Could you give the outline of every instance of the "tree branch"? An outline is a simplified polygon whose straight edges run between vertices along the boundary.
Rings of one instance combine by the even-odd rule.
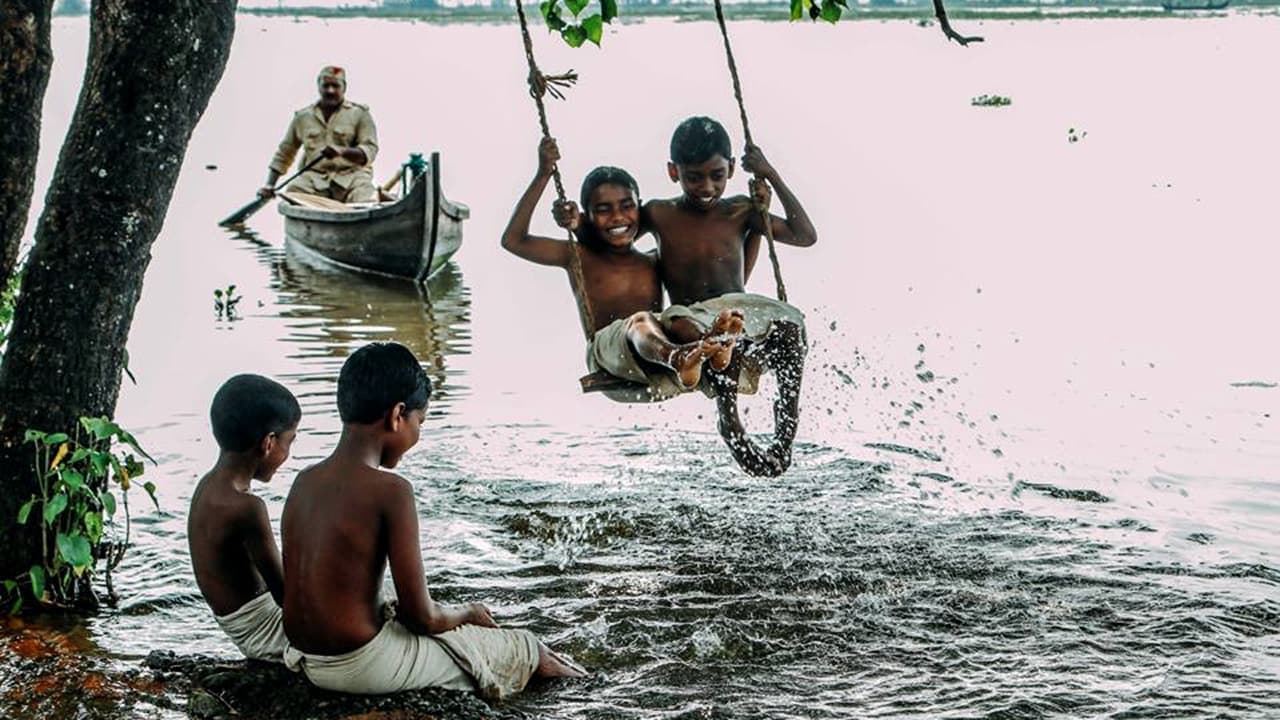
[[[963,46],[967,46],[970,42],[983,42],[985,38],[978,36],[964,36],[955,31],[952,27],[947,16],[945,8],[942,0],[933,0],[935,10],[935,14],[946,37],[950,40],[954,40]]]

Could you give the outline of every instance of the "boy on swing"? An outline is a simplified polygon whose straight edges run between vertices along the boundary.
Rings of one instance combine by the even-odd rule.
[[[727,307],[742,311],[744,318],[743,342],[724,378],[729,384],[717,394],[721,433],[741,466],[755,466],[761,474],[778,475],[788,468],[798,421],[800,388],[806,345],[802,312],[779,300],[745,292],[745,284],[755,264],[764,228],[762,214],[753,208],[753,201],[766,208],[770,199],[769,185],[751,180],[752,197],[723,198],[727,182],[734,174],[734,163],[728,134],[720,123],[708,117],[690,117],[677,127],[671,140],[668,176],[681,186],[682,194],[673,199],[649,201],[644,207],[645,222],[657,237],[660,273],[672,304],[666,315],[685,318],[702,328]],[[742,161],[743,168],[768,181],[777,190],[787,217],[768,216],[775,241],[803,248],[814,245],[817,233],[802,206],[757,146],[748,147]],[[763,451],[751,443],[738,419],[737,392],[753,392],[759,373],[768,367],[778,378],[779,396],[775,404],[775,442]]]
[[[663,294],[655,255],[635,250],[634,241],[641,232],[638,183],[627,173],[616,167],[598,167],[585,177],[581,194],[586,223],[571,201],[555,206],[556,223],[577,233],[585,287],[572,289],[585,297],[595,326],[584,328],[592,339],[588,349],[588,366],[591,371],[603,369],[616,377],[644,385],[651,399],[662,400],[699,387],[705,366],[722,371],[731,363],[736,339],[742,330],[742,314],[727,306],[699,325],[681,317],[673,321],[661,312]],[[520,199],[502,237],[502,247],[533,263],[571,269],[573,247],[568,240],[530,235],[529,226],[533,213],[561,155],[553,138],[544,138],[540,145],[538,172]]]

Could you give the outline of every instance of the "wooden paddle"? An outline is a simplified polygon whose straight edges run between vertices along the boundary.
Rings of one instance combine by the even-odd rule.
[[[240,225],[267,204],[273,197],[260,197],[239,209],[221,221],[218,225],[225,226],[231,226]],[[302,174],[311,169],[325,158],[323,154],[319,154],[316,158],[299,170],[282,181],[272,188],[273,193],[280,190]]]

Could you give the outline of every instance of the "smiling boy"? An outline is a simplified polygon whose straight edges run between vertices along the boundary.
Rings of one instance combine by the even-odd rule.
[[[718,393],[722,435],[744,468],[752,466],[762,474],[781,474],[789,465],[799,411],[799,395],[805,349],[804,316],[797,308],[772,298],[745,292],[745,284],[754,266],[765,227],[760,213],[754,211],[752,199],[744,196],[724,198],[725,189],[735,170],[729,136],[720,122],[702,116],[688,118],[676,128],[671,141],[667,175],[683,190],[679,197],[647,202],[643,214],[657,237],[661,278],[673,305],[665,310],[668,317],[685,317],[699,327],[706,327],[725,308],[740,309],[744,316],[744,340],[727,374],[738,391]],[[787,216],[768,215],[775,242],[806,248],[816,243],[816,232],[803,207],[758,147],[748,147],[742,165],[775,187]],[[775,405],[775,443],[765,452],[753,447],[737,418],[737,392],[753,392],[758,376],[766,368],[773,369],[779,381],[779,397]],[[770,192],[766,184],[752,181],[754,200],[767,206]]]
[[[588,349],[588,367],[643,385],[651,399],[662,400],[698,387],[704,364],[722,370],[730,361],[737,334],[741,332],[741,315],[727,308],[699,326],[681,318],[672,324],[662,311],[662,289],[655,255],[638,251],[633,244],[641,230],[638,186],[632,176],[620,168],[605,166],[592,170],[583,181],[581,198],[585,218],[571,201],[555,207],[557,223],[576,232],[585,287],[573,287],[574,293],[584,295],[591,310],[593,326],[583,326],[591,340]],[[531,216],[554,171],[560,153],[553,139],[547,138],[540,143],[538,172],[519,201],[502,238],[502,247],[522,258],[538,264],[570,269],[575,249],[568,241],[529,234]]]

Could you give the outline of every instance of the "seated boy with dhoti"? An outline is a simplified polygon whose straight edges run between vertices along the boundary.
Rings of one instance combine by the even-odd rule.
[[[344,429],[331,455],[298,475],[287,498],[281,523],[285,565],[284,627],[290,644],[284,657],[288,667],[302,671],[313,685],[329,690],[365,694],[383,694],[429,686],[478,691],[487,698],[499,698],[522,689],[531,676],[576,677],[584,674],[551,652],[529,631],[499,628],[481,603],[452,607],[434,602],[426,586],[421,558],[419,525],[412,484],[390,470],[417,443],[430,392],[429,380],[411,351],[396,343],[375,343],[360,348],[345,361],[338,378],[337,403]],[[389,563],[397,602],[385,603],[382,594],[383,577]]]
[[[251,480],[267,481],[288,457],[302,412],[296,399],[285,387],[262,376],[245,374],[232,377],[216,392],[211,409],[212,430],[221,452],[215,465],[199,482],[192,497],[187,528],[189,551],[198,587],[215,615],[215,620],[247,658],[281,662],[287,642],[283,631],[280,606],[284,591],[281,560],[264,502],[250,491]]]

